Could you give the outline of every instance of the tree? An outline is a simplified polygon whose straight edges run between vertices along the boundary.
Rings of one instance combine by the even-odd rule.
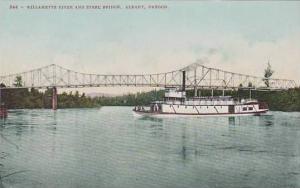
[[[274,72],[271,67],[270,63],[268,62],[267,68],[265,70],[264,77],[263,81],[264,80],[266,86],[269,87],[270,85],[269,80],[271,76],[272,76]]]
[[[0,83],[0,88],[5,88],[7,86],[3,83]]]
[[[254,86],[253,85],[252,82],[249,82],[248,84],[248,88],[249,86],[250,88]]]
[[[15,81],[15,83],[13,85],[16,87],[22,87],[22,77],[20,76],[16,76]]]

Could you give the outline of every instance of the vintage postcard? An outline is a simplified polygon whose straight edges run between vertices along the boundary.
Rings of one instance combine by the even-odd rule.
[[[174,188],[300,188],[300,8],[300,1],[229,1],[163,0],[159,1],[145,0],[137,1],[103,0],[1,0],[0,5],[0,188]]]

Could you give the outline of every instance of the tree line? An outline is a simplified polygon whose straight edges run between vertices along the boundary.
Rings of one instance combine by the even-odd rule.
[[[25,88],[19,88],[13,89],[5,88],[6,86],[2,83],[0,84],[1,90],[1,96],[0,94],[1,103],[5,105],[6,108],[11,109],[19,109],[48,108],[52,108],[52,88],[48,88],[44,92],[34,88],[29,89]],[[74,93],[70,92],[68,93],[64,92],[58,95],[58,100],[59,108],[81,108],[98,107],[99,105],[96,100],[86,96],[85,93],[81,94],[77,91]],[[14,87],[22,87],[22,76],[17,76],[14,81]]]
[[[1,99],[2,103],[4,103],[6,108],[11,109],[23,109],[46,108],[52,108],[52,89],[48,89],[43,92],[33,88],[30,89],[8,89],[2,90],[1,95]],[[68,93],[64,92],[58,95],[58,108],[86,108],[97,107],[101,106],[96,102],[96,100],[89,97],[85,96],[85,93],[81,94],[77,91],[74,93],[70,92]]]

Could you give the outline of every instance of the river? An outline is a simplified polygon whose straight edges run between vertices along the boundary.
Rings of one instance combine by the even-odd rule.
[[[272,112],[264,116],[232,117],[168,118],[159,119],[155,118],[136,118],[132,116],[131,107],[103,107],[98,109],[60,109],[56,111],[48,110],[11,110],[6,120],[1,120],[0,131],[0,187],[32,188],[37,187],[71,187],[136,188],[178,188],[243,187],[251,188],[262,187],[267,188],[300,187],[300,113]]]

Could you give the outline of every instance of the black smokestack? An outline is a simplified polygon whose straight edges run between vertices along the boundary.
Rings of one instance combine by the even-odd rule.
[[[185,83],[186,72],[184,71],[182,71],[182,91],[185,91],[186,84]]]

